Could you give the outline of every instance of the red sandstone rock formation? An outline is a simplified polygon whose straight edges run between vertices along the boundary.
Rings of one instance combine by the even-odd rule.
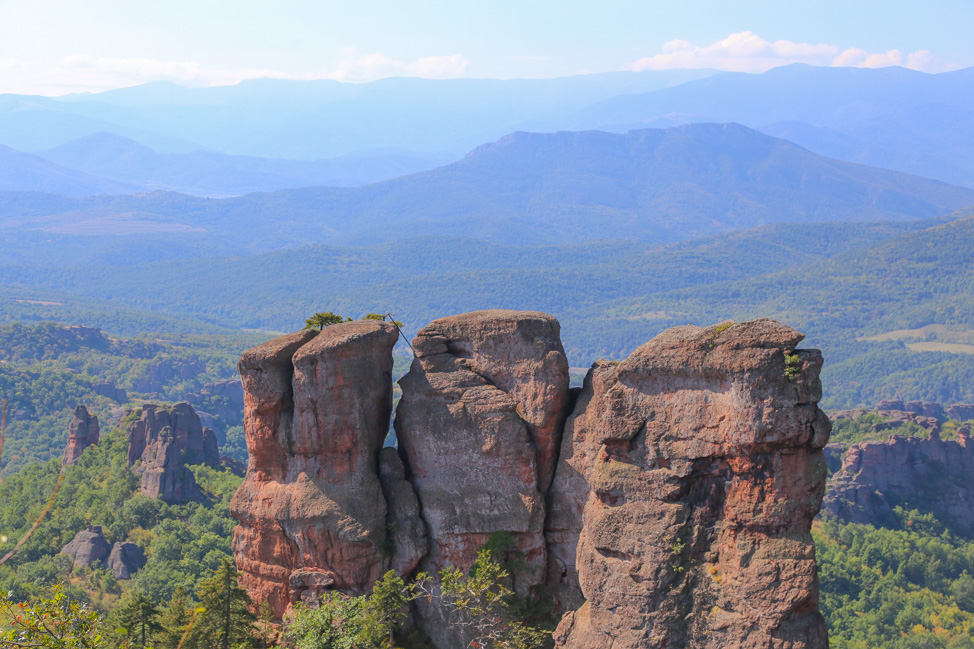
[[[284,336],[245,352],[239,364],[245,394],[245,423],[250,459],[247,475],[232,502],[232,513],[240,523],[234,534],[234,554],[245,586],[256,601],[267,601],[279,618],[294,601],[308,599],[330,587],[352,595],[366,592],[388,566],[390,560],[382,551],[387,529],[387,508],[378,476],[377,453],[388,431],[392,404],[392,350],[399,334],[394,326],[384,322],[360,321],[326,327],[322,332],[304,331]]]
[[[492,532],[511,532],[525,558],[525,569],[515,575],[515,589],[524,594],[544,580],[546,557],[543,529],[545,514],[544,496],[552,478],[568,396],[568,365],[559,337],[559,323],[543,313],[496,310],[476,312],[437,320],[421,330],[413,342],[416,357],[408,374],[399,381],[404,393],[397,409],[396,430],[429,532],[430,551],[420,567],[431,575],[448,566],[467,570]],[[427,632],[439,647],[447,648],[459,642],[435,607],[423,603],[419,608]]]
[[[900,503],[924,503],[924,508],[933,511],[941,521],[964,535],[974,533],[974,486],[969,478],[974,475],[974,444],[971,440],[969,427],[961,427],[957,441],[941,440],[937,430],[931,430],[929,439],[909,438],[893,435],[886,442],[870,441],[852,445],[843,456],[841,469],[830,480],[823,509],[830,515],[850,522],[878,525],[892,523],[894,505]]]
[[[778,323],[761,320],[727,327],[679,327],[660,334],[620,364],[598,363],[591,371],[566,431],[565,448],[552,489],[549,538],[567,571],[572,571],[569,533],[581,523],[575,565],[585,604],[564,617],[556,634],[556,644],[574,649],[666,647],[756,647],[826,648],[827,630],[817,607],[818,586],[810,526],[821,502],[826,470],[821,450],[827,441],[831,425],[816,404],[822,394],[818,377],[822,359],[818,351],[793,351],[804,336]],[[797,354],[800,371],[790,379],[786,377],[786,354]]]
[[[332,587],[351,594],[364,593],[389,565],[406,577],[417,568],[434,573],[445,566],[466,569],[492,532],[511,532],[526,560],[513,585],[523,595],[545,580],[567,612],[557,633],[557,642],[573,649],[667,647],[819,649],[827,645],[824,621],[817,609],[817,577],[809,526],[821,503],[830,422],[819,409],[821,354],[794,349],[803,335],[769,320],[707,328],[681,327],[661,334],[622,363],[600,362],[591,369],[570,419],[562,422],[570,403],[567,366],[554,318],[534,312],[488,311],[438,320],[421,331],[414,342],[416,357],[406,378],[396,420],[400,449],[381,449],[391,403],[391,350],[397,335],[392,326],[376,322],[359,322],[292,334],[247,351],[241,360],[250,466],[231,508],[241,524],[234,533],[234,552],[246,586],[256,601],[268,601],[279,617],[293,601],[310,601]],[[436,604],[420,600],[417,621],[439,649],[464,646]]]
[[[89,414],[87,408],[83,405],[78,405],[74,412],[74,417],[69,427],[68,440],[62,459],[63,465],[68,466],[74,465],[80,458],[85,449],[99,441],[99,423],[97,417]]]

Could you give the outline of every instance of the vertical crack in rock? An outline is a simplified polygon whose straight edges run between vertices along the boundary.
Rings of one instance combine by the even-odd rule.
[[[284,336],[245,352],[239,364],[245,395],[245,426],[250,454],[248,472],[230,507],[240,524],[234,532],[234,551],[244,584],[256,601],[268,601],[276,616],[281,617],[290,604],[302,599],[309,600],[330,587],[352,595],[367,592],[391,562],[383,551],[387,532],[387,507],[378,476],[378,451],[386,434],[392,406],[392,350],[399,336],[393,324],[373,321],[360,321],[329,326],[321,332],[304,331]]]
[[[399,381],[404,393],[397,410],[395,426],[429,533],[430,553],[419,566],[431,575],[450,566],[466,571],[493,532],[511,532],[525,559],[525,567],[514,575],[514,590],[525,595],[545,580],[546,550],[543,532],[545,513],[544,496],[551,481],[568,399],[568,364],[559,338],[560,326],[553,317],[537,312],[491,310],[438,319],[420,331],[413,343],[416,355],[409,373]],[[422,625],[435,644],[444,649],[465,644],[449,626],[444,612],[425,602],[418,606]]]
[[[559,464],[549,498],[547,533],[550,551],[564,566],[562,574],[548,575],[565,608],[579,603],[576,579],[585,602],[564,617],[556,633],[556,644],[574,649],[657,647],[780,647],[817,649],[827,646],[827,629],[817,606],[818,586],[810,524],[820,505],[824,487],[825,469],[822,451],[831,428],[819,408],[821,355],[816,351],[793,351],[803,335],[773,321],[760,320],[750,323],[703,328],[688,326],[665,331],[619,364],[599,362],[589,372],[575,410],[567,423]]]

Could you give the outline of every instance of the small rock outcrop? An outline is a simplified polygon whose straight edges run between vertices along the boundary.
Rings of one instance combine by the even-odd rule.
[[[242,583],[257,601],[267,601],[276,615],[281,616],[289,605],[330,587],[348,594],[364,594],[388,567],[386,502],[378,475],[378,452],[388,431],[392,407],[392,350],[399,336],[393,324],[375,321],[360,321],[329,326],[320,332],[304,331],[284,336],[245,352],[239,364],[245,395],[245,428],[250,456],[247,476],[232,502],[231,511],[240,524],[235,530],[233,544],[237,564],[244,573]]]
[[[100,435],[98,417],[90,414],[84,405],[79,405],[75,408],[73,419],[69,427],[67,444],[62,459],[62,464],[66,466],[75,465],[86,448],[98,443]]]
[[[803,335],[774,321],[760,320],[749,323],[702,328],[691,326],[669,329],[641,347],[620,364],[598,362],[590,372],[566,430],[562,456],[555,479],[549,528],[558,531],[553,551],[567,564],[573,555],[566,534],[574,528],[578,534],[574,568],[585,603],[564,617],[556,633],[556,645],[574,649],[666,647],[826,648],[828,631],[817,607],[818,587],[811,523],[819,508],[826,475],[822,451],[831,430],[828,418],[819,410],[821,353],[795,349]]]
[[[128,465],[141,475],[141,491],[145,495],[172,503],[178,503],[202,499],[195,477],[186,464],[203,464],[217,469],[221,468],[216,438],[211,430],[203,427],[194,409],[187,403],[178,403],[169,408],[152,404],[143,405],[137,419],[133,419],[126,429],[128,444]]]
[[[891,435],[887,441],[866,441],[851,446],[843,455],[841,468],[830,480],[824,503],[824,513],[848,522],[879,525],[893,524],[893,508],[899,505],[923,504],[923,509],[933,512],[943,523],[965,535],[974,534],[974,483],[970,478],[974,473],[974,444],[971,440],[969,427],[960,427],[957,441],[942,440],[935,430],[925,439]]]
[[[109,398],[119,403],[125,403],[128,398],[126,390],[119,388],[112,382],[104,382],[100,383],[96,383],[92,385],[92,391],[96,394]]]
[[[107,566],[117,581],[132,579],[134,574],[144,566],[146,562],[145,556],[141,548],[134,543],[128,542],[116,542],[112,547],[108,560]]]
[[[416,355],[409,373],[399,381],[403,394],[397,409],[395,430],[422,508],[422,517],[429,531],[430,551],[419,566],[431,575],[448,566],[468,570],[492,532],[511,532],[524,558],[524,568],[515,574],[515,589],[524,596],[545,580],[547,556],[544,534],[545,496],[551,481],[569,396],[568,364],[559,337],[560,324],[551,316],[536,312],[494,310],[476,312],[437,320],[421,330],[412,342]],[[439,647],[461,644],[442,613],[431,604],[419,603],[425,629]]]
[[[169,430],[176,450],[180,455],[181,463],[189,465],[202,464],[218,469],[221,465],[216,437],[210,429],[203,427],[200,418],[190,404],[182,402],[169,407],[150,404],[142,405],[140,417],[132,421],[127,429],[128,449],[128,465],[132,468],[138,461],[145,461],[145,450],[160,437],[164,430]]]
[[[140,463],[137,468],[141,476],[141,493],[151,498],[160,499],[169,503],[182,503],[190,501],[201,501],[203,497],[192,471],[183,464],[183,457],[177,437],[171,428],[165,427],[157,434],[152,435],[142,454]]]
[[[98,562],[106,563],[113,547],[106,540],[101,525],[86,526],[86,529],[78,533],[60,552],[72,558],[75,567],[86,567]]]

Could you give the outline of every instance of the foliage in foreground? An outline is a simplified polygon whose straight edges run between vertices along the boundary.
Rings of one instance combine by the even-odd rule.
[[[297,649],[392,649],[404,631],[403,624],[407,619],[410,602],[416,599],[437,600],[444,605],[450,616],[449,622],[468,642],[468,648],[499,649],[533,649],[541,646],[550,635],[550,631],[526,625],[519,617],[513,592],[506,584],[511,575],[492,557],[490,549],[482,549],[468,575],[454,568],[441,570],[438,581],[424,573],[418,575],[415,582],[407,584],[392,571],[385,574],[368,596],[348,597],[335,592],[325,592],[317,608],[297,607],[296,614],[286,622],[284,638]]]

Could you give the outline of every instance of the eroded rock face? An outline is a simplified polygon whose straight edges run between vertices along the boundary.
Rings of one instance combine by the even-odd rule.
[[[144,566],[146,562],[145,556],[141,548],[134,543],[128,542],[116,542],[112,547],[108,560],[107,567],[112,573],[116,580],[127,580],[132,578],[134,574]]]
[[[598,363],[590,372],[566,431],[565,449],[552,489],[549,535],[553,551],[566,566],[565,582],[571,582],[571,529],[580,529],[575,566],[585,604],[565,616],[556,634],[556,644],[574,649],[666,647],[756,647],[826,648],[828,631],[817,607],[818,586],[810,524],[820,506],[826,472],[822,451],[830,432],[829,420],[819,409],[821,355],[816,351],[794,351],[803,335],[773,321],[761,320],[738,325],[703,328],[688,326],[668,330],[634,352],[622,364]],[[786,372],[786,355],[794,355]]]
[[[244,585],[257,601],[267,601],[279,618],[290,604],[329,587],[350,594],[365,593],[388,566],[391,559],[382,551],[386,543],[387,509],[378,474],[378,451],[388,431],[392,402],[392,350],[399,334],[393,325],[384,322],[360,321],[326,327],[322,332],[304,331],[284,336],[245,352],[239,364],[244,389],[246,430],[250,460],[245,480],[232,501],[232,513],[240,523],[234,534],[234,552]]]
[[[98,417],[90,415],[85,405],[78,405],[75,410],[73,419],[69,427],[67,445],[64,452],[62,460],[63,465],[68,466],[74,465],[80,458],[85,449],[99,441],[99,426]]]
[[[174,445],[181,458],[183,464],[205,464],[213,468],[220,468],[220,460],[216,437],[210,429],[203,427],[199,417],[189,403],[181,402],[170,407],[148,404],[142,405],[140,417],[127,427],[128,451],[128,466],[133,466],[139,461],[146,461],[144,455],[147,447],[157,441],[164,430],[169,429]]]
[[[203,427],[197,414],[189,403],[178,403],[170,407],[148,404],[143,405],[138,418],[131,421],[126,430],[128,445],[128,465],[141,475],[141,492],[145,495],[172,503],[180,503],[192,500],[201,500],[202,496],[192,472],[186,464],[205,464],[218,470],[221,466],[216,438],[211,430]]]
[[[420,515],[420,504],[412,485],[405,477],[405,470],[398,449],[390,447],[381,448],[379,455],[379,475],[388,508],[388,517],[387,528],[390,534],[391,568],[402,576],[411,575],[428,551],[428,537],[426,527]]]
[[[911,438],[893,435],[886,442],[868,441],[853,445],[843,455],[841,469],[830,479],[823,510],[829,515],[849,522],[880,525],[893,524],[893,507],[899,503],[922,502],[943,522],[963,534],[974,534],[974,485],[968,477],[974,475],[974,448],[968,427],[961,427],[956,441],[942,440],[934,430],[927,439]]]
[[[235,557],[252,598],[268,602],[279,618],[293,602],[312,602],[326,589],[361,594],[390,566],[405,578],[419,570],[434,574],[444,567],[466,571],[493,532],[509,532],[525,558],[512,583],[521,595],[549,589],[566,613],[555,636],[558,644],[576,649],[668,647],[819,649],[827,646],[825,623],[817,608],[818,587],[810,524],[821,503],[826,471],[823,453],[831,426],[819,408],[821,354],[795,349],[803,335],[773,321],[671,329],[649,342],[622,363],[596,362],[578,395],[568,389],[568,369],[555,318],[535,312],[487,311],[437,320],[417,334],[412,369],[400,382],[403,392],[395,421],[400,448],[381,449],[391,405],[391,351],[398,333],[384,322],[357,322],[290,334],[246,352],[240,362],[250,457],[247,475],[233,501]],[[467,644],[435,601],[417,599],[416,621],[438,649],[453,649]]]
[[[78,533],[60,552],[71,557],[75,566],[79,567],[92,565],[96,562],[104,562],[108,560],[111,550],[111,546],[106,539],[100,525],[86,526],[86,529]]]
[[[545,579],[546,550],[543,532],[545,513],[544,497],[552,478],[568,397],[568,365],[559,337],[559,323],[543,313],[495,310],[476,312],[437,320],[421,330],[413,342],[416,357],[408,374],[400,380],[403,395],[398,407],[395,425],[400,447],[407,461],[409,477],[421,502],[422,515],[429,532],[430,552],[419,566],[431,575],[448,566],[468,570],[477,553],[493,532],[511,532],[525,559],[524,569],[515,575],[515,589],[524,595]],[[449,647],[459,643],[440,611],[421,603],[420,612],[425,630],[439,647]]]
[[[184,503],[190,501],[202,501],[203,496],[198,486],[193,473],[183,462],[183,455],[179,441],[171,427],[164,427],[157,433],[151,435],[136,468],[141,475],[141,493],[151,498],[160,499],[169,503]]]

